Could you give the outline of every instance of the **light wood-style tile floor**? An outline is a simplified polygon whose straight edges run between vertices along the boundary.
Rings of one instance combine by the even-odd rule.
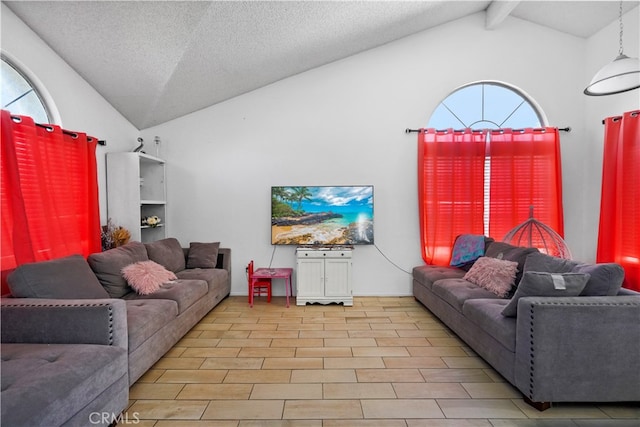
[[[640,406],[636,404],[560,404],[540,413],[524,403],[520,394],[412,297],[355,297],[353,307],[338,305],[314,305],[285,307],[284,297],[274,297],[269,304],[264,297],[257,298],[253,309],[248,306],[246,297],[228,297],[215,308],[130,389],[130,405],[119,425],[197,427],[301,426],[318,427],[386,426],[393,427],[552,427],[640,426]]]

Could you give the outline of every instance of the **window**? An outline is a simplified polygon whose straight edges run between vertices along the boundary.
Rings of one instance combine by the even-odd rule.
[[[98,139],[79,132],[66,131],[56,125],[36,124],[31,117],[12,115],[6,110],[1,110],[1,135],[2,155],[0,159],[0,209],[2,216],[0,227],[0,283],[3,295],[6,290],[6,278],[12,269],[24,263],[55,259],[74,254],[88,255],[101,250],[97,170],[95,151]]]
[[[467,84],[457,89],[441,102],[432,114],[428,124],[428,128],[443,129],[451,128],[490,129],[497,129],[510,128],[514,129],[529,128],[537,128],[546,126],[546,118],[542,112],[528,96],[516,88],[500,82],[486,81]]]
[[[484,81],[471,83],[458,88],[440,103],[430,118],[428,127],[437,129],[458,128],[465,128],[477,130],[512,128],[510,129],[541,128],[546,121],[542,112],[534,105],[534,101],[517,88],[500,82],[492,81]],[[491,157],[486,155],[484,165],[484,210],[483,214],[484,234],[491,235],[490,227],[489,198],[491,194]],[[491,140],[491,133],[487,133],[487,141]]]
[[[14,63],[2,54],[0,90],[2,154],[0,158],[0,210],[2,214],[0,229],[0,291],[4,296],[8,291],[6,278],[14,268],[24,263],[54,259],[73,254],[81,254],[86,257],[91,253],[100,251],[100,230],[97,177],[97,167],[95,155],[97,139],[80,132],[67,131],[51,122],[60,122],[56,109],[48,110],[46,106],[54,104],[43,100],[49,99],[35,77],[29,78]]]
[[[3,55],[1,63],[0,101],[2,108],[9,111],[13,114],[32,117],[36,123],[51,123],[53,122],[40,93],[27,77]]]
[[[529,218],[529,207],[534,206],[536,219],[551,227],[559,234],[563,235],[561,177],[558,129],[546,127],[546,118],[533,100],[517,89],[506,84],[495,82],[479,82],[463,86],[452,93],[439,104],[429,122],[429,127],[419,133],[419,200],[423,257],[428,264],[448,264],[451,246],[458,233],[484,234],[500,241],[509,230]]]

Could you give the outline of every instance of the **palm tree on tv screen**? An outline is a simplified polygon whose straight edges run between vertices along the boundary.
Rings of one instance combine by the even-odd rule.
[[[311,200],[312,194],[307,187],[291,187],[292,192],[291,195],[292,200],[296,201],[298,206],[297,211],[302,212],[302,202],[305,200]]]

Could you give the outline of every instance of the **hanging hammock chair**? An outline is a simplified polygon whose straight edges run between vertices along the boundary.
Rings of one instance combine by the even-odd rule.
[[[515,246],[537,247],[541,252],[549,255],[567,259],[572,259],[571,252],[562,237],[551,228],[543,223],[535,219],[533,215],[533,206],[530,207],[529,219],[515,227],[507,233],[503,239],[503,242],[509,243]]]

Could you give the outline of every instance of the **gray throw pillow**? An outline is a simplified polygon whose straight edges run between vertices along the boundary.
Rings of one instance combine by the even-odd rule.
[[[571,272],[580,273],[588,273],[591,277],[580,295],[587,296],[614,296],[618,294],[624,280],[624,271],[623,267],[615,263],[599,263],[595,264],[578,264]]]
[[[186,268],[192,269],[193,268],[215,268],[217,264],[217,260],[220,242],[206,243],[192,242],[191,241],[186,264]]]
[[[555,297],[578,296],[585,286],[590,276],[589,274],[573,273],[554,273],[528,271],[524,273],[522,280],[510,302],[503,309],[502,314],[507,317],[516,317],[517,313],[518,300],[523,297],[534,296]]]
[[[42,298],[65,299],[94,299],[109,298],[108,294],[102,286],[84,258],[78,254],[54,260],[23,264],[17,268],[7,277],[7,283],[12,295],[17,298]]]
[[[617,294],[622,285],[624,278],[624,270],[619,264],[613,263],[603,263],[595,264],[581,263],[574,261],[551,256],[540,253],[530,255],[527,259],[524,269],[526,271],[539,271],[555,273],[563,273],[567,272],[580,273],[587,273],[591,276],[585,287],[580,295],[587,296],[613,296]]]
[[[165,267],[166,269],[176,273],[185,269],[186,265],[185,254],[179,242],[176,238],[168,238],[144,244],[146,248],[149,259]]]
[[[125,245],[102,252],[92,254],[88,257],[88,261],[91,268],[104,288],[112,298],[119,298],[133,291],[124,278],[122,274],[122,269],[131,264],[141,261],[145,261],[149,260],[144,244],[133,240]]]
[[[578,264],[576,261],[552,256],[538,252],[529,256],[525,262],[524,271],[533,271],[557,273],[571,272]]]

